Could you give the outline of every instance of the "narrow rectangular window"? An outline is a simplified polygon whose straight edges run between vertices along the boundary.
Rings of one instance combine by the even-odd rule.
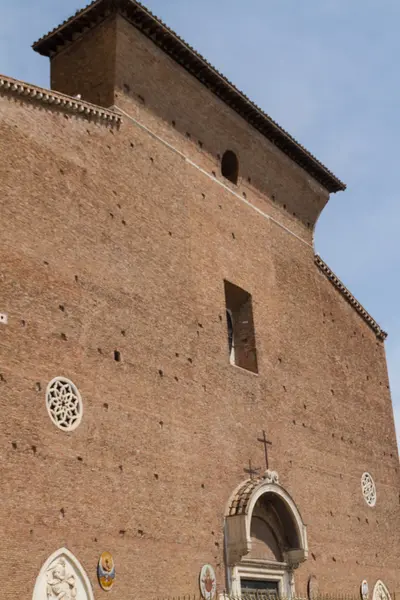
[[[255,373],[258,373],[256,346],[251,296],[248,292],[225,280],[224,281],[226,309],[227,335],[229,359],[231,363],[235,365]]]

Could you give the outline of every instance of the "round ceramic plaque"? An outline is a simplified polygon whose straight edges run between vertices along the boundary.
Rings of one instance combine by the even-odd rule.
[[[215,572],[212,566],[208,564],[204,564],[200,571],[199,584],[202,597],[206,600],[212,600],[215,598],[216,590],[216,579]]]
[[[360,592],[361,594],[361,598],[364,600],[368,600],[369,594],[369,589],[368,582],[365,580],[363,580],[361,584]]]
[[[99,583],[103,590],[108,591],[112,588],[115,578],[115,567],[113,558],[109,551],[105,551],[100,556],[97,570]]]

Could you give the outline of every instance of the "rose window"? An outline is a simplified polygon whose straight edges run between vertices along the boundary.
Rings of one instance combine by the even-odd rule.
[[[48,384],[46,394],[46,404],[49,415],[54,424],[62,430],[67,431],[72,431],[79,425],[82,417],[83,409],[82,400],[79,392],[75,385],[68,379],[61,377],[56,377]]]
[[[362,493],[365,500],[367,504],[371,507],[375,506],[376,502],[376,489],[374,481],[371,475],[367,472],[362,475],[361,481]]]

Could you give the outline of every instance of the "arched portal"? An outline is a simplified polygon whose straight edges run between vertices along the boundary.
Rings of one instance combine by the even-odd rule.
[[[228,586],[231,593],[239,596],[244,593],[263,592],[289,597],[294,594],[294,569],[307,558],[308,552],[306,529],[298,509],[290,495],[279,483],[277,472],[267,471],[263,477],[244,482],[236,489],[227,506],[225,522],[225,538]]]
[[[90,582],[82,566],[73,554],[65,548],[61,548],[52,554],[43,565],[37,578],[34,589],[33,596],[33,600],[94,600],[93,594]]]

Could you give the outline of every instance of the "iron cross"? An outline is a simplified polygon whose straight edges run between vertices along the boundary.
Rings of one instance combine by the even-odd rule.
[[[257,475],[261,468],[256,468],[252,467],[251,459],[249,459],[249,467],[247,470],[245,467],[244,471],[250,475],[250,479],[253,479],[253,475]]]
[[[263,437],[261,438],[257,438],[257,442],[258,441],[264,444],[265,456],[266,467],[267,471],[269,469],[268,452],[268,445],[272,445],[272,442],[267,440],[266,433],[264,429],[263,431]]]

